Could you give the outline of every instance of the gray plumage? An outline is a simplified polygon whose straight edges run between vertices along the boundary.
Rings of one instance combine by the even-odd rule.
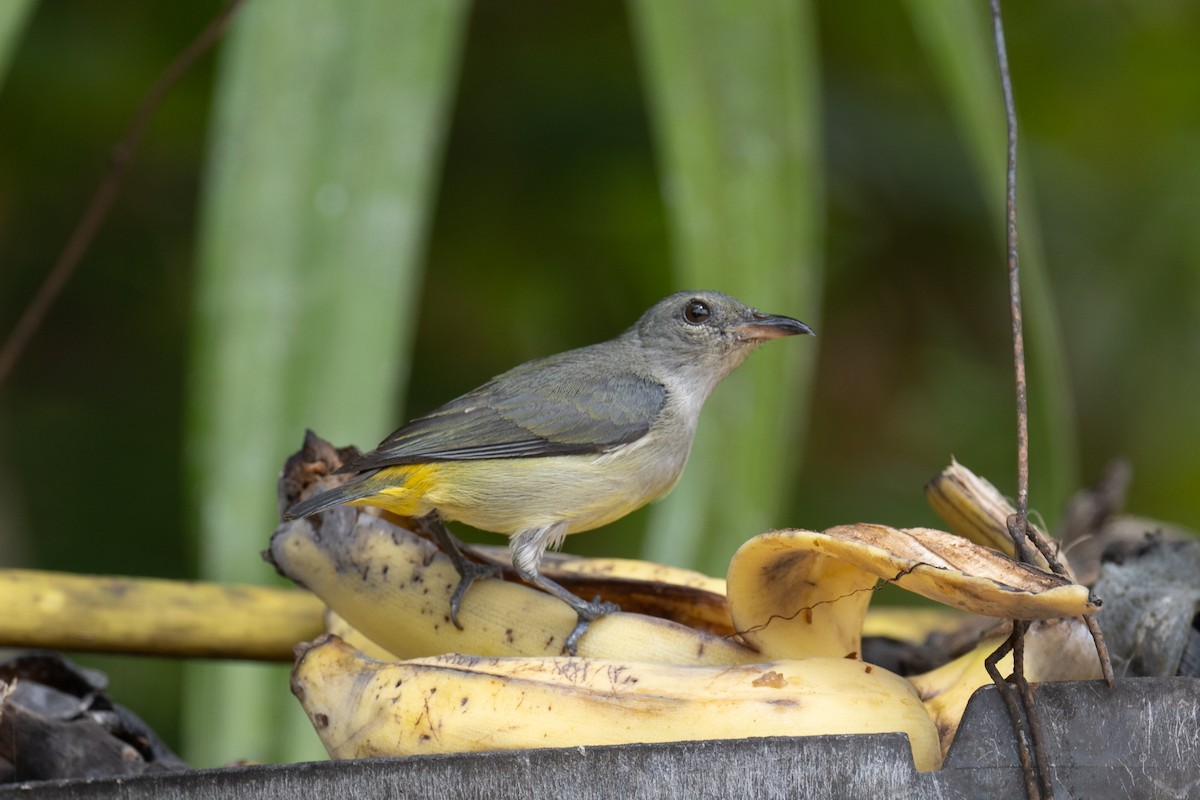
[[[812,332],[806,325],[788,317],[763,314],[721,292],[677,292],[654,305],[636,323],[612,340],[524,363],[400,428],[374,449],[343,468],[358,475],[348,483],[291,507],[286,518],[304,517],[345,501],[372,504],[433,522],[458,519],[476,527],[510,535],[514,564],[522,577],[571,603],[583,621],[609,609],[583,602],[538,574],[537,567],[546,548],[572,533],[603,525],[667,493],[679,478],[688,457],[702,405],[714,387],[766,339]],[[416,489],[405,486],[413,472],[405,465],[437,465],[432,485]],[[462,570],[472,568],[461,556],[455,560],[465,578],[451,606],[455,607],[471,579]],[[445,546],[449,535],[434,531]]]

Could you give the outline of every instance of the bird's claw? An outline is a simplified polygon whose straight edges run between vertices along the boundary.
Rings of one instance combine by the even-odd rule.
[[[464,559],[462,563],[455,565],[460,577],[460,580],[451,597],[449,613],[451,621],[458,630],[463,630],[463,625],[459,622],[458,613],[463,599],[468,590],[476,580],[502,576],[503,568],[495,564],[482,564]]]
[[[578,642],[594,621],[598,618],[620,610],[619,605],[608,601],[602,601],[598,597],[589,603],[581,600],[578,605],[571,604],[578,614],[578,621],[564,643],[564,649],[569,656],[577,655]]]

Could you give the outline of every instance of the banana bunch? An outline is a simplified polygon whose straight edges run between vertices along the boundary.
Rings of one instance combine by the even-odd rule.
[[[316,520],[289,521],[275,532],[267,556],[282,574],[308,588],[328,605],[327,635],[299,649],[291,685],[329,752],[335,758],[755,736],[890,732],[907,734],[918,770],[939,767],[971,692],[991,682],[982,664],[1002,629],[953,662],[908,680],[862,660],[863,631],[871,626],[868,605],[875,589],[887,582],[963,611],[1007,619],[1037,620],[1027,638],[1026,667],[1030,679],[1094,678],[1100,673],[1079,616],[1097,610],[1085,586],[1022,564],[988,547],[936,530],[848,524],[823,531],[783,530],[756,536],[734,554],[726,582],[647,562],[609,559],[548,560],[544,572],[573,591],[619,600],[624,610],[596,620],[578,642],[577,657],[563,657],[563,643],[576,622],[574,612],[552,597],[513,581],[488,579],[472,585],[459,610],[460,630],[449,620],[448,605],[458,577],[448,558],[422,537],[369,509],[336,508]],[[1073,647],[1077,660],[1062,658]]]

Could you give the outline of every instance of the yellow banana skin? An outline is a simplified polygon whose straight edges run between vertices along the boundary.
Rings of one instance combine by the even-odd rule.
[[[942,739],[943,753],[949,748],[969,699],[979,687],[993,685],[984,662],[999,646],[1011,631],[1006,625],[983,639],[975,648],[937,669],[907,678],[917,690]],[[1066,618],[1032,622],[1025,633],[1025,678],[1032,683],[1069,680],[1101,680],[1102,673],[1091,634],[1080,618]],[[1010,653],[996,663],[1001,676],[1008,676],[1014,667]]]
[[[603,557],[584,558],[555,553],[545,555],[543,563],[547,571],[561,577],[574,575],[592,578],[607,578],[662,583],[705,591],[723,596],[726,592],[726,583],[724,579],[712,577],[697,571],[638,559]]]
[[[856,657],[860,654],[863,620],[875,586],[882,580],[962,610],[1002,618],[1032,619],[1075,616],[1096,610],[1086,587],[1017,562],[997,552],[948,533],[924,528],[902,529],[863,523],[833,527],[821,532],[793,528],[758,535],[742,546],[732,558],[727,576],[728,600],[735,628],[746,642],[767,658]]]
[[[951,464],[926,484],[925,493],[928,504],[947,524],[951,531],[978,544],[998,550],[1011,557],[1015,557],[1015,548],[1007,527],[1007,518],[1016,511],[1004,496],[988,481],[952,459]],[[1031,547],[1031,555],[1039,568],[1050,569],[1042,554]]]
[[[731,560],[727,577],[730,605],[734,626],[749,645],[759,650],[765,659],[818,657],[857,658],[861,655],[862,623],[879,576],[846,561],[826,555],[813,542],[822,534],[806,531],[777,531],[755,537],[740,548]]]
[[[995,647],[989,642],[950,665],[907,681],[860,660],[864,617],[875,587],[884,580],[967,611],[1006,617],[1066,617],[1095,610],[1085,587],[1016,563],[1001,554],[939,531],[867,525],[841,526],[824,531],[782,530],[755,537],[736,553],[727,576],[728,606],[740,640],[722,639],[666,620],[618,612],[597,620],[579,642],[578,658],[558,658],[576,619],[571,609],[542,592],[501,580],[481,580],[472,586],[461,607],[462,631],[448,620],[448,602],[459,576],[432,543],[371,513],[347,508],[327,511],[319,528],[306,520],[282,525],[271,541],[270,557],[282,573],[309,588],[337,612],[325,624],[355,645],[328,636],[301,652],[292,683],[331,755],[338,758],[516,748],[762,736],[897,731],[908,733],[918,768],[935,768],[952,738],[967,700],[977,687],[990,683],[981,659]],[[1076,620],[1064,619],[1034,625],[1026,646],[1029,677],[1081,678],[1093,671],[1073,664],[1052,673]],[[635,583],[634,574],[715,597],[715,581],[651,569],[642,562],[573,564],[578,574]]]
[[[941,760],[937,731],[909,682],[890,673],[855,660],[816,658],[721,668],[642,663],[624,660],[575,658],[485,658],[451,655],[390,664],[369,659],[336,637],[327,635],[300,652],[291,683],[331,756],[341,758],[627,743],[842,733],[904,732],[908,736],[918,770],[937,769]]]
[[[578,621],[574,611],[548,594],[516,583],[492,579],[477,581],[466,594],[459,612],[461,631],[449,619],[449,599],[459,579],[453,565],[432,543],[375,515],[346,508],[326,511],[319,529],[306,519],[282,524],[272,538],[268,556],[281,573],[311,590],[356,630],[398,659],[462,652],[483,656],[554,656],[562,654],[564,643]],[[596,658],[615,657],[663,663],[725,665],[748,663],[763,659],[755,651],[738,643],[655,617],[618,612],[597,619],[579,641],[577,655]]]
[[[723,578],[715,578],[696,571],[638,559],[599,557],[581,557],[551,551],[543,556],[540,572],[581,598],[597,597],[617,604],[624,610],[667,619],[722,637],[734,636],[734,631],[725,597],[727,584]],[[487,561],[510,571],[511,563],[507,547],[475,545],[472,550]]]
[[[936,607],[896,606],[884,606],[868,609],[861,632],[864,637],[883,637],[918,644],[925,642],[931,634],[949,634],[960,629],[964,625],[984,618],[968,615],[953,609]]]
[[[725,638],[735,633],[726,601],[726,581],[691,570],[635,559],[609,558],[581,558],[551,552],[543,559],[541,572],[581,597],[598,597],[618,604],[625,611],[635,611],[671,620]]]

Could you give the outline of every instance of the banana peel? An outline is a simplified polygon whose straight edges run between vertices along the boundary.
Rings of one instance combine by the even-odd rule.
[[[459,579],[452,562],[429,541],[376,515],[343,507],[325,513],[319,528],[307,519],[283,523],[272,538],[267,557],[283,575],[310,589],[359,632],[396,657],[404,659],[458,652],[482,656],[558,656],[577,621],[575,611],[544,592],[513,582],[491,579],[477,581],[468,591],[459,610],[460,630],[449,619],[449,600]],[[579,656],[678,664],[734,665],[761,660],[759,654],[745,645],[664,619],[619,611],[594,621],[577,645]]]
[[[600,597],[619,606],[622,610],[662,618],[721,637],[733,637],[735,633],[726,598],[726,581],[695,571],[643,560],[622,558],[581,558],[551,552],[542,561],[541,572],[580,597]]]
[[[952,459],[951,464],[925,485],[925,496],[930,506],[955,533],[977,544],[997,550],[1011,557],[1015,557],[1015,546],[1007,526],[1007,519],[1017,511],[993,484]],[[1029,548],[1034,565],[1043,570],[1049,570],[1049,563],[1036,548]]]
[[[863,621],[873,591],[882,580],[960,610],[1006,619],[1038,619],[1075,616],[1099,610],[1086,587],[1018,562],[998,552],[944,532],[924,528],[898,529],[880,525],[860,524],[834,527],[822,532],[793,529],[769,532],[751,539],[734,554],[727,577],[730,607],[735,626],[745,641],[768,658],[855,657],[861,652]]]
[[[696,571],[638,559],[601,557],[584,558],[552,552],[544,555],[540,568],[541,573],[580,597],[597,597],[616,604],[624,611],[662,618],[721,637],[732,637],[735,633],[726,601],[726,581]],[[510,561],[508,547],[476,546],[471,549],[489,562],[505,569],[505,577],[518,580]]]
[[[323,603],[309,592],[288,588],[104,575],[80,575],[38,570],[0,569],[0,646],[6,647],[136,654],[171,657],[228,658],[291,662],[295,643],[320,635]]]
[[[952,741],[969,699],[979,687],[993,684],[984,663],[1009,635],[1011,625],[1002,623],[985,637],[972,649],[940,667],[908,678],[916,689],[939,732],[944,757]],[[1036,621],[1030,624],[1025,635],[1024,667],[1026,679],[1032,683],[1068,680],[1099,680],[1103,677],[1091,633],[1079,617]],[[1011,674],[1013,667],[1012,655],[1008,654],[997,661],[996,666],[1001,675]]]
[[[330,530],[301,520],[280,527],[272,541],[270,556],[281,572],[318,593],[336,613],[327,617],[328,628],[337,635],[306,651],[295,671],[298,694],[334,757],[480,749],[578,741],[559,737],[565,707],[605,730],[577,734],[579,743],[663,741],[715,730],[714,736],[751,735],[736,727],[713,727],[720,718],[737,715],[725,685],[706,699],[686,695],[703,668],[732,674],[783,675],[790,686],[799,664],[837,662],[882,678],[887,687],[910,686],[937,736],[937,763],[952,739],[968,697],[990,681],[981,660],[995,648],[990,639],[953,663],[908,681],[861,661],[861,643],[870,600],[876,588],[886,581],[968,612],[1020,619],[1070,618],[1096,610],[1087,588],[1019,563],[996,551],[941,531],[860,524],[815,531],[783,530],[756,536],[735,553],[727,577],[728,607],[738,639],[721,639],[699,630],[636,614],[616,613],[598,620],[579,641],[580,659],[561,658],[562,641],[575,621],[569,609],[541,592],[505,580],[479,580],[466,595],[460,612],[463,631],[450,625],[446,609],[457,578],[452,565],[431,543],[372,514],[346,510],[347,517]],[[526,677],[568,672],[620,669],[638,676],[639,686],[668,685],[663,725],[605,726],[615,698],[585,683],[527,686]],[[471,714],[440,716],[437,744],[405,740],[413,694],[360,691],[358,704],[331,700],[383,674],[411,685],[470,690]],[[502,740],[477,733],[519,706],[521,735]],[[918,738],[925,736],[875,710],[875,723],[849,718],[846,725],[880,724]],[[488,679],[436,659],[455,658],[493,665]],[[836,713],[813,730],[789,723],[757,730],[834,733]],[[845,708],[867,709],[879,706],[852,693],[840,697]],[[1036,625],[1030,634],[1028,660],[1048,636]],[[1095,653],[1090,664],[1068,668],[1069,677],[1092,677]],[[362,732],[349,745],[345,730]],[[868,698],[882,690],[859,687]],[[609,564],[598,571],[616,572],[619,566]],[[908,703],[898,694],[887,702]]]
[[[985,480],[931,483],[931,500],[958,515],[951,524],[976,542],[940,531],[859,524],[817,531],[781,530],[753,538],[734,555],[725,581],[633,560],[547,558],[544,571],[582,596],[601,594],[626,610],[596,620],[578,642],[578,657],[562,657],[562,646],[576,619],[564,604],[511,580],[478,580],[462,598],[460,631],[449,621],[448,602],[458,577],[449,561],[401,521],[364,510],[334,509],[317,520],[286,523],[273,536],[269,556],[282,574],[309,588],[326,602],[329,634],[298,650],[292,685],[332,756],[344,757],[783,734],[902,731],[908,735],[919,769],[938,767],[971,692],[990,681],[982,662],[994,649],[994,636],[943,667],[907,680],[862,660],[862,638],[874,589],[889,582],[960,611],[1009,619],[1035,620],[1027,644],[1026,661],[1035,676],[1056,673],[1055,654],[1083,628],[1076,617],[1098,608],[1085,587],[1010,559],[1006,502]],[[334,481],[342,453],[305,443],[321,460],[310,477]],[[1055,677],[1082,677],[1096,672],[1092,661],[1059,669]],[[506,567],[507,557],[483,548],[477,557]],[[949,624],[942,615],[904,634],[914,638],[933,624]],[[308,491],[295,471],[287,492]],[[875,630],[899,630],[897,623],[875,619]],[[629,612],[640,609],[677,622]]]
[[[907,734],[917,769],[930,771],[942,762],[936,729],[912,686],[897,676],[854,660],[817,658],[728,667],[684,666],[583,658],[485,658],[452,654],[391,664],[370,659],[333,635],[300,649],[291,684],[331,756],[345,758],[489,750],[814,734],[900,732]]]

